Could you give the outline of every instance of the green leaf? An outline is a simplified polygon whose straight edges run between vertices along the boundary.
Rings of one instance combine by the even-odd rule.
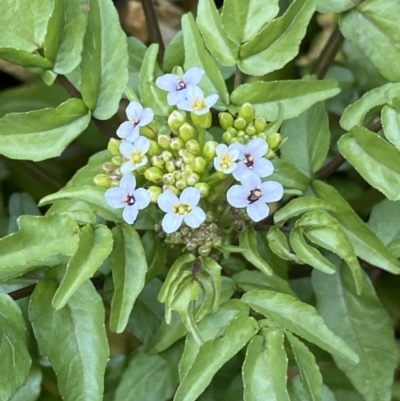
[[[285,260],[293,260],[298,262],[298,259],[296,255],[292,253],[289,247],[287,239],[284,233],[276,226],[272,226],[268,231],[267,235],[268,243],[271,249],[276,255]]]
[[[246,357],[244,362],[242,371],[244,386],[244,401],[261,401],[267,399],[273,401],[290,401],[286,388],[287,374],[287,366],[288,362],[284,346],[284,338],[282,329],[273,328],[263,329],[263,336],[257,335],[252,339],[247,348]]]
[[[319,13],[338,13],[349,10],[349,9],[354,8],[357,4],[355,0],[317,0],[316,9]]]
[[[182,31],[179,31],[168,45],[165,50],[163,64],[163,70],[166,72],[172,72],[173,68],[177,66],[183,66],[185,58],[184,43]]]
[[[142,104],[147,107],[151,107],[154,111],[156,115],[167,116],[169,111],[169,106],[167,102],[167,92],[157,87],[155,83],[155,71],[157,60],[158,48],[159,48],[158,44],[152,44],[147,50],[143,60],[143,63],[140,70],[139,83],[139,88]]]
[[[147,49],[146,45],[143,44],[140,40],[132,36],[127,38],[128,53],[129,61],[128,65],[129,85],[132,87],[134,91],[138,92],[139,88],[139,75],[140,71]]]
[[[313,189],[318,197],[332,204],[337,210],[331,213],[337,220],[351,242],[356,254],[362,259],[373,265],[394,273],[399,274],[400,270],[400,262],[392,255],[381,241],[376,235],[357,215],[353,210],[334,188],[320,181],[313,181],[312,185]]]
[[[9,113],[0,120],[0,144],[1,154],[14,159],[25,159],[37,161],[59,156],[70,143],[88,126],[90,119],[90,114],[81,99],[69,99],[56,108],[49,108],[30,112],[20,113]]]
[[[95,401],[101,401],[103,396],[103,380],[109,352],[107,339],[104,325],[105,315],[103,303],[90,281],[85,282],[71,298],[65,307],[57,311],[50,306],[58,285],[52,280],[40,280],[32,295],[29,310],[29,316],[41,353],[49,359],[57,375],[58,387],[61,395],[65,401],[74,401],[81,400],[83,396],[87,399]]]
[[[296,81],[283,81],[263,82],[257,81],[252,83],[241,85],[234,90],[231,96],[231,102],[238,107],[245,102],[251,102],[255,108],[256,115],[265,116],[268,121],[275,121],[279,116],[279,108],[283,107],[283,119],[290,119],[298,116],[304,111],[314,104],[337,95],[340,91],[337,82],[333,80],[313,81],[306,81],[298,80]]]
[[[165,401],[169,399],[173,396],[177,384],[176,375],[173,366],[160,355],[152,355],[150,356],[143,352],[139,352],[133,356],[123,374],[115,394],[114,401],[125,401],[135,399],[143,401]]]
[[[82,9],[80,0],[59,0],[54,2],[53,12],[48,24],[46,37],[44,44],[44,52],[46,59],[50,60],[53,64],[52,70],[56,73],[66,75],[75,69],[81,63],[81,55],[83,47],[83,41],[86,25],[86,19]]]
[[[195,360],[185,376],[183,377],[175,395],[174,401],[195,401],[210,383],[213,377],[220,367],[242,349],[249,340],[256,334],[258,327],[256,320],[250,317],[238,317],[229,323],[222,335],[212,340],[205,342],[200,348]]]
[[[360,359],[360,363],[355,367],[334,356],[335,361],[338,366],[347,376],[366,401],[390,400],[394,369],[398,364],[399,355],[393,333],[391,321],[387,312],[382,306],[367,276],[363,272],[363,285],[364,289],[361,296],[355,296],[355,288],[350,274],[346,269],[340,268],[334,276],[322,276],[317,272],[313,272],[313,285],[317,299],[317,307],[329,327],[339,335],[345,337],[350,346],[356,351]]]
[[[78,226],[76,222],[70,218],[64,215],[56,215],[48,217],[28,216],[21,216],[18,220],[19,231],[10,235],[0,239],[0,280],[6,280],[17,277],[38,266],[47,265],[46,259],[58,255],[64,255],[69,256],[74,253],[78,242]]]
[[[289,340],[297,364],[299,368],[301,380],[306,391],[310,401],[322,401],[322,389],[323,379],[314,356],[303,342],[289,332],[284,332]]]
[[[289,188],[297,190],[301,193],[306,191],[310,182],[310,178],[305,175],[301,172],[292,164],[275,157],[272,161],[275,167],[274,172],[270,177],[271,180],[275,180],[281,183],[285,188]]]
[[[342,15],[340,21],[340,29],[344,36],[358,47],[371,61],[383,76],[392,81],[400,81],[400,70],[396,67],[400,62],[400,48],[399,50],[400,36],[399,31],[397,28],[397,17],[400,13],[400,3],[395,0],[369,0],[362,3],[349,12]]]
[[[400,112],[397,110],[387,105],[383,107],[382,112],[381,119],[384,132],[385,136],[389,142],[393,144],[400,151]]]
[[[239,67],[244,73],[254,75],[263,75],[282,68],[298,54],[300,43],[305,35],[307,27],[315,9],[316,0],[294,0],[289,7],[283,16],[270,22],[252,39],[240,47],[239,58],[240,56]]]
[[[339,139],[338,144],[339,151],[343,156],[359,173],[370,185],[382,192],[390,200],[400,200],[400,151],[395,148],[382,138],[370,131],[362,127],[354,126],[350,132],[344,135]]]
[[[50,69],[52,66],[52,62],[36,54],[33,54],[23,50],[16,49],[9,47],[0,47],[0,56],[2,59],[15,64],[23,66],[27,68],[35,68]]]
[[[204,90],[206,95],[217,93],[219,94],[220,98],[215,107],[219,110],[225,110],[229,102],[229,95],[223,78],[219,69],[205,48],[204,44],[192,14],[188,13],[182,17],[182,28],[185,52],[185,57],[184,68],[187,70],[192,67],[197,67],[201,68],[205,71],[205,75],[202,80],[199,86]]]
[[[147,270],[147,263],[143,247],[139,236],[133,227],[128,225],[120,225],[112,230],[114,240],[114,244],[112,252],[110,256],[110,261],[114,284],[114,293],[111,305],[110,327],[113,332],[120,333],[125,329],[136,298],[144,287]]]
[[[80,287],[84,282],[91,278],[98,268],[108,256],[112,249],[113,239],[110,231],[105,225],[98,225],[93,228],[91,225],[84,226],[79,234],[79,244],[77,250],[68,263],[65,275],[53,299],[52,304],[57,310],[63,308],[70,298]]]
[[[19,387],[23,385],[28,378],[32,361],[27,348],[27,332],[24,319],[19,306],[6,294],[0,292],[0,351],[1,355],[0,362],[0,368],[1,372],[0,379],[0,400],[9,400]]]
[[[64,214],[75,220],[80,224],[90,224],[94,225],[96,222],[96,216],[93,212],[90,205],[82,201],[76,200],[60,200],[55,202],[48,210],[46,215]]]
[[[271,267],[267,262],[267,261],[262,258],[258,252],[257,247],[257,240],[256,235],[254,230],[251,226],[241,233],[239,239],[239,246],[246,250],[242,252],[245,259],[262,272],[268,276],[272,275],[273,271]]]
[[[81,70],[81,91],[84,102],[93,112],[94,117],[103,120],[109,119],[117,112],[119,103],[128,81],[128,61],[126,36],[121,27],[117,11],[113,4],[110,0],[89,0],[89,10],[82,57]]]
[[[242,297],[242,301],[248,303],[253,310],[262,314],[284,328],[298,335],[331,353],[339,356],[351,364],[357,364],[359,359],[356,353],[352,350],[337,336],[329,329],[313,307],[300,301],[289,295],[265,290],[258,291],[254,290],[247,293]],[[301,319],[297,318],[301,315]]]
[[[281,147],[281,158],[294,164],[301,172],[310,177],[322,167],[328,152],[330,141],[330,136],[328,116],[323,101],[309,108],[296,118],[284,121],[280,132],[289,138]]]
[[[225,32],[222,25],[220,16],[215,4],[212,0],[200,0],[198,6],[196,22],[208,49],[218,62],[225,66],[231,66],[236,65],[238,58],[238,49],[232,42]]]
[[[32,197],[27,193],[21,192],[23,193],[13,193],[10,198],[9,203],[9,213],[10,217],[8,230],[8,234],[12,234],[18,230],[18,226],[17,222],[18,218],[22,215],[33,215],[40,216],[40,212],[36,205],[36,203]]]
[[[167,259],[167,248],[165,242],[161,240],[156,232],[152,231],[147,231],[141,239],[143,247],[145,252],[148,268],[146,275],[146,283],[148,283],[152,280],[166,267]]]
[[[212,311],[215,312],[218,308],[220,304],[221,286],[221,266],[213,258],[209,257],[204,257],[206,258],[202,258],[202,266],[209,276],[210,277],[213,289],[213,294]]]
[[[42,380],[42,373],[41,369],[37,367],[33,367],[31,370],[27,380],[23,386],[18,389],[16,393],[11,397],[10,401],[37,401],[39,397],[41,392]]]
[[[369,122],[366,118],[369,112],[387,103],[388,100],[385,94],[391,89],[400,90],[400,84],[389,83],[376,88],[375,88],[366,93],[359,99],[355,102],[349,105],[345,110],[340,120],[341,127],[347,131],[350,131],[355,125],[364,125]]]
[[[258,34],[261,28],[276,16],[279,10],[278,0],[271,0],[267,2],[260,0],[225,0],[223,5],[222,16],[222,23],[229,37],[237,44],[251,40],[254,36]]]

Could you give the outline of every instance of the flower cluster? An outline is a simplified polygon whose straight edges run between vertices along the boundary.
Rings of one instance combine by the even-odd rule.
[[[156,79],[156,86],[168,92],[167,100],[172,109],[166,121],[159,117],[155,118],[153,109],[143,107],[139,102],[131,102],[126,109],[127,121],[121,124],[117,131],[119,139],[111,139],[108,148],[113,155],[112,159],[103,165],[104,173],[95,177],[96,184],[109,188],[104,195],[110,207],[123,208],[123,218],[129,224],[133,224],[141,210],[154,203],[164,214],[161,224],[167,242],[184,245],[188,251],[197,250],[200,255],[208,255],[212,247],[217,247],[221,242],[221,233],[235,227],[234,220],[238,209],[245,210],[252,221],[257,222],[269,215],[268,203],[280,200],[283,195],[283,186],[277,182],[260,180],[273,174],[274,168],[270,160],[281,143],[281,134],[268,133],[268,124],[263,117],[256,117],[253,106],[247,102],[241,106],[237,116],[224,112],[219,114],[220,124],[224,131],[222,137],[224,143],[218,143],[207,130],[211,125],[211,109],[219,99],[217,93],[206,96],[198,85],[205,73],[200,68],[191,68],[182,75],[166,74]]]

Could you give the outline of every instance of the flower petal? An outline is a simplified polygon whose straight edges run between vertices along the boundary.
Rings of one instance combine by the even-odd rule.
[[[147,207],[149,205],[150,201],[150,197],[149,193],[146,189],[142,188],[138,188],[134,193],[135,201],[135,203],[139,209],[143,209]]]
[[[230,205],[237,208],[242,208],[247,206],[248,202],[247,198],[249,195],[249,193],[247,189],[241,185],[234,185],[228,190],[227,195],[227,200]]]
[[[242,177],[247,174],[249,170],[248,169],[246,165],[242,161],[237,164],[237,168],[233,171],[233,175],[236,180],[241,181],[242,181]]]
[[[198,205],[200,198],[200,192],[197,188],[191,187],[187,187],[189,188],[185,188],[180,196],[180,197],[179,201],[185,203],[189,204],[190,206],[194,207]]]
[[[269,213],[269,209],[268,205],[261,200],[259,200],[255,202],[249,205],[248,205],[246,210],[248,215],[254,222],[258,222],[267,217]]]
[[[178,230],[179,228],[182,224],[183,220],[183,216],[177,215],[171,212],[168,212],[164,217],[162,221],[162,226],[163,230],[167,233],[172,233]]]
[[[179,76],[174,74],[166,74],[156,79],[156,85],[161,89],[170,92],[175,91],[179,82]]]
[[[123,213],[123,219],[129,224],[133,224],[135,221],[137,217],[139,209],[138,208],[135,204],[133,205],[128,205],[124,208]]]
[[[192,111],[192,106],[190,101],[186,99],[184,99],[179,101],[178,100],[177,106],[179,109],[187,111]]]
[[[280,200],[283,196],[283,187],[280,183],[273,181],[268,181],[261,184],[261,189],[263,194],[262,199],[265,202],[275,202]]]
[[[137,169],[137,166],[132,163],[131,161],[127,161],[127,162],[122,163],[121,168],[121,173],[125,175]]]
[[[137,120],[141,118],[143,111],[143,106],[138,102],[130,102],[126,109],[126,112],[127,118],[131,120],[132,119]]]
[[[167,101],[170,106],[172,106],[177,105],[179,101],[184,100],[185,100],[186,96],[186,89],[181,89],[183,90],[173,92],[169,92],[167,96]]]
[[[129,193],[133,194],[135,190],[136,186],[136,177],[130,174],[123,177],[120,182],[120,188],[121,188],[126,192],[124,193]]]
[[[235,161],[239,159],[239,157],[240,153],[239,148],[235,147],[231,148],[232,145],[230,145],[228,149],[229,153],[231,154],[233,158],[232,160]]]
[[[167,213],[172,211],[172,208],[174,204],[179,203],[179,200],[177,196],[170,191],[165,191],[167,192],[164,192],[159,196],[157,201],[159,208],[163,211]]]
[[[133,125],[128,121],[124,121],[118,128],[116,133],[118,137],[125,139],[125,138],[134,136],[134,132],[133,134],[134,129]],[[137,136],[139,133],[140,132],[137,132]]]
[[[234,143],[230,145],[229,146],[229,150],[237,149],[238,153],[238,158],[243,159],[246,151],[246,146],[242,144],[238,143]]]
[[[130,158],[131,153],[135,151],[135,147],[132,143],[127,141],[123,141],[120,145],[119,149],[122,155],[126,157],[126,158]]]
[[[246,170],[248,171],[244,174],[243,174],[241,179],[242,183],[243,184],[247,187],[253,189],[260,186],[261,182],[261,180],[259,176],[253,172],[249,170]]]
[[[204,211],[199,207],[193,207],[192,212],[184,216],[183,220],[189,227],[193,228],[197,228],[205,221],[206,217],[206,215]]]
[[[204,70],[201,69],[196,67],[193,67],[188,70],[187,70],[183,76],[183,81],[188,85],[197,85],[201,80],[204,74]]]
[[[271,161],[265,158],[262,157],[255,160],[252,171],[260,177],[265,177],[269,176],[273,173],[274,169],[274,166]]]
[[[218,146],[217,144],[216,150],[215,148],[217,156],[221,157],[223,155],[221,154],[228,153],[228,152],[230,153],[227,146],[228,145],[223,144],[219,144]]]
[[[186,99],[191,103],[195,98],[204,99],[204,93],[201,88],[197,86],[189,85],[186,90]]]
[[[207,96],[205,99],[207,107],[209,108],[213,107],[218,100],[219,96],[218,94],[214,94]]]
[[[231,163],[230,167],[224,170],[221,170],[226,174],[234,173],[232,172],[235,171],[238,165],[238,163],[234,162],[232,163]]]
[[[247,147],[246,152],[250,153],[255,156],[258,157],[262,157],[264,156],[268,149],[268,145],[267,143],[264,139],[260,138],[253,138],[247,145]]]
[[[109,188],[105,193],[105,197],[107,202],[111,207],[116,208],[120,208],[125,207],[125,202],[124,204],[123,200],[126,194],[125,190],[121,188]]]
[[[126,137],[125,140],[129,142],[134,142],[137,138],[139,135],[139,127],[138,125],[134,127],[132,125],[132,130],[130,132]]]
[[[150,108],[145,108],[141,116],[139,126],[145,126],[152,122],[154,118],[154,111]]]
[[[143,136],[139,136],[135,141],[133,144],[134,148],[143,152],[143,153],[147,153],[147,150],[148,152],[150,146],[150,142],[149,139]],[[121,152],[122,154],[122,151]]]

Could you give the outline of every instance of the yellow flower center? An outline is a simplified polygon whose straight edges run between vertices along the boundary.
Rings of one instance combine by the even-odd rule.
[[[191,108],[192,106],[192,110],[200,111],[205,110],[207,110],[207,106],[205,100],[206,99],[200,98],[195,98],[192,103]]]
[[[232,163],[233,156],[232,155],[228,153],[223,153],[220,159],[220,163],[221,169],[225,170],[230,168]]]
[[[141,150],[137,150],[135,151],[130,153],[130,159],[132,163],[132,164],[137,165],[141,163],[142,163],[143,159],[147,157],[145,155]]]
[[[183,203],[173,204],[172,210],[175,215],[185,215],[189,214],[192,210],[192,208],[189,204]]]

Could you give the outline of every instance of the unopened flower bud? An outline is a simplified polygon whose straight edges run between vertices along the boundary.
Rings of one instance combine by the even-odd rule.
[[[180,112],[176,110],[174,110],[170,115],[168,118],[168,125],[171,130],[174,134],[178,135],[180,127],[184,124],[186,120],[184,115]]]
[[[198,115],[193,112],[190,113],[191,118],[193,123],[198,127],[207,129],[211,127],[212,123],[212,115],[210,111],[206,113],[201,115]]]
[[[200,176],[199,175],[195,173],[191,173],[186,180],[188,185],[190,186],[194,186],[195,184],[199,182],[200,178]]]
[[[110,153],[114,155],[114,156],[118,156],[121,155],[119,149],[121,142],[121,141],[115,138],[111,138],[108,143],[107,149],[111,152]]]
[[[256,130],[253,124],[248,124],[248,125],[245,130],[246,134],[250,136],[252,136],[256,134]]]
[[[224,130],[227,130],[229,127],[233,127],[234,120],[233,116],[229,113],[225,112],[221,112],[218,116],[220,125]]]
[[[172,173],[176,170],[175,166],[174,161],[170,160],[166,162],[165,165],[166,170],[170,173]]]
[[[149,149],[147,153],[148,156],[160,155],[160,154],[162,151],[161,147],[158,144],[155,140],[150,140],[150,145]]]
[[[116,156],[111,159],[111,160],[114,165],[119,167],[120,166],[122,165],[123,160],[121,156]]]
[[[190,152],[196,155],[198,155],[200,152],[200,146],[197,140],[193,139],[191,139],[185,144],[185,148]]]
[[[238,115],[243,118],[249,123],[253,121],[254,119],[254,108],[252,104],[247,102],[245,104],[244,102],[240,108],[239,107]]]
[[[175,180],[177,180],[181,178],[182,177],[182,173],[179,171],[175,171],[173,174]]]
[[[267,140],[267,134],[266,136],[265,132],[262,132],[258,134],[257,135],[258,138],[263,138],[261,139]]]
[[[203,149],[203,153],[207,161],[209,161],[213,160],[216,155],[216,147],[218,146],[218,142],[214,141],[207,141],[204,146]]]
[[[162,193],[162,189],[160,187],[154,186],[150,186],[148,189],[148,190],[150,197],[150,201],[154,203],[157,203],[159,195]]]
[[[112,180],[110,179],[109,175],[103,174],[99,174],[95,176],[93,182],[94,180],[95,185],[97,185],[106,188],[110,188],[112,184]]]
[[[150,167],[145,171],[144,175],[147,180],[157,183],[161,183],[163,179],[163,174],[162,170],[156,167]]]
[[[273,133],[267,136],[267,142],[270,149],[274,151],[278,149],[282,141],[282,135],[279,133]]]
[[[206,214],[206,220],[204,220],[208,223],[210,223],[214,221],[214,215],[211,211],[207,211]]]
[[[180,158],[176,160],[175,159],[174,163],[177,169],[178,168],[182,168],[183,165],[184,167],[184,163],[182,159]]]
[[[211,251],[211,247],[210,247],[206,245],[203,245],[199,247],[198,250],[199,255],[204,257],[209,255]]]
[[[244,139],[245,135],[246,135],[245,131],[241,130],[239,132],[238,130],[237,137],[237,138]]]
[[[140,135],[145,137],[149,139],[155,140],[157,138],[157,134],[149,125],[147,126],[141,126],[140,129]]]
[[[172,192],[173,193],[178,196],[178,194],[179,196],[181,192],[176,186],[172,185],[168,185],[167,190]]]
[[[268,149],[265,155],[265,158],[269,159],[270,160],[271,160],[276,157],[276,156],[275,152],[271,149]]]
[[[173,174],[171,173],[168,173],[164,174],[162,179],[164,184],[168,185],[172,185],[175,184],[175,180]]]
[[[229,144],[231,141],[233,137],[232,136],[230,132],[229,131],[225,131],[222,136],[222,138],[223,142]]]
[[[110,162],[105,162],[102,167],[104,172],[108,174],[112,174],[116,169],[116,165]]]
[[[187,183],[184,179],[180,178],[181,179],[176,180],[175,185],[178,189],[182,190],[186,188],[187,188],[188,184]]]
[[[166,150],[161,153],[161,156],[164,161],[165,162],[167,162],[174,159],[173,154],[169,151]]]
[[[215,236],[217,237],[214,237],[212,241],[212,245],[213,247],[217,247],[221,246],[222,242],[222,240],[220,236]]]
[[[231,137],[236,137],[237,135],[237,130],[235,128],[231,127],[232,128],[228,128],[227,131],[233,136]]]
[[[179,132],[179,137],[185,142],[186,142],[194,138],[195,132],[196,132],[194,128],[189,123],[185,123],[180,127]]]
[[[219,230],[219,228],[217,224],[216,223],[212,223],[211,225],[210,223],[209,229],[214,233],[218,232]]]
[[[243,143],[243,140],[242,139],[238,137],[233,137],[235,138],[232,138],[230,143],[232,144],[233,143]]]
[[[182,149],[181,155],[182,159],[185,164],[189,164],[193,163],[195,159],[195,155],[194,154],[190,152],[185,149]]]
[[[150,160],[152,166],[157,167],[161,169],[164,167],[164,161],[161,156],[152,156]]]
[[[195,172],[199,173],[203,173],[204,172],[207,165],[207,164],[206,160],[202,157],[199,157],[199,156],[195,158],[192,164],[192,166]]]
[[[173,243],[178,244],[184,243],[183,242],[183,238],[182,234],[178,231],[176,232],[175,232],[171,235],[173,240]]]
[[[163,149],[170,149],[171,137],[167,135],[159,135],[157,139],[159,146]]]
[[[181,232],[183,236],[188,237],[191,233],[191,228],[185,225],[183,225],[182,227],[181,225],[180,232]]]
[[[179,150],[185,147],[183,146],[185,145],[182,139],[178,137],[174,137],[173,139],[172,137],[170,144],[170,148],[173,150]]]
[[[195,188],[196,188],[199,190],[201,198],[208,196],[209,192],[210,189],[208,184],[203,182],[200,182],[195,184]]]
[[[267,123],[265,118],[263,117],[257,117],[254,122],[254,126],[258,134],[262,132],[266,129]]]
[[[186,248],[190,251],[195,250],[197,248],[197,244],[193,241],[189,241],[186,245]]]
[[[155,225],[154,223],[154,231],[158,233],[159,232],[161,232],[162,228],[161,224],[156,223]],[[151,186],[149,189],[150,191]],[[156,188],[158,188],[157,186]]]
[[[234,122],[234,128],[238,130],[243,130],[245,129],[247,125],[247,121],[242,117],[237,117]]]
[[[243,139],[244,143],[248,143],[250,140],[250,139],[249,135],[246,134]]]

